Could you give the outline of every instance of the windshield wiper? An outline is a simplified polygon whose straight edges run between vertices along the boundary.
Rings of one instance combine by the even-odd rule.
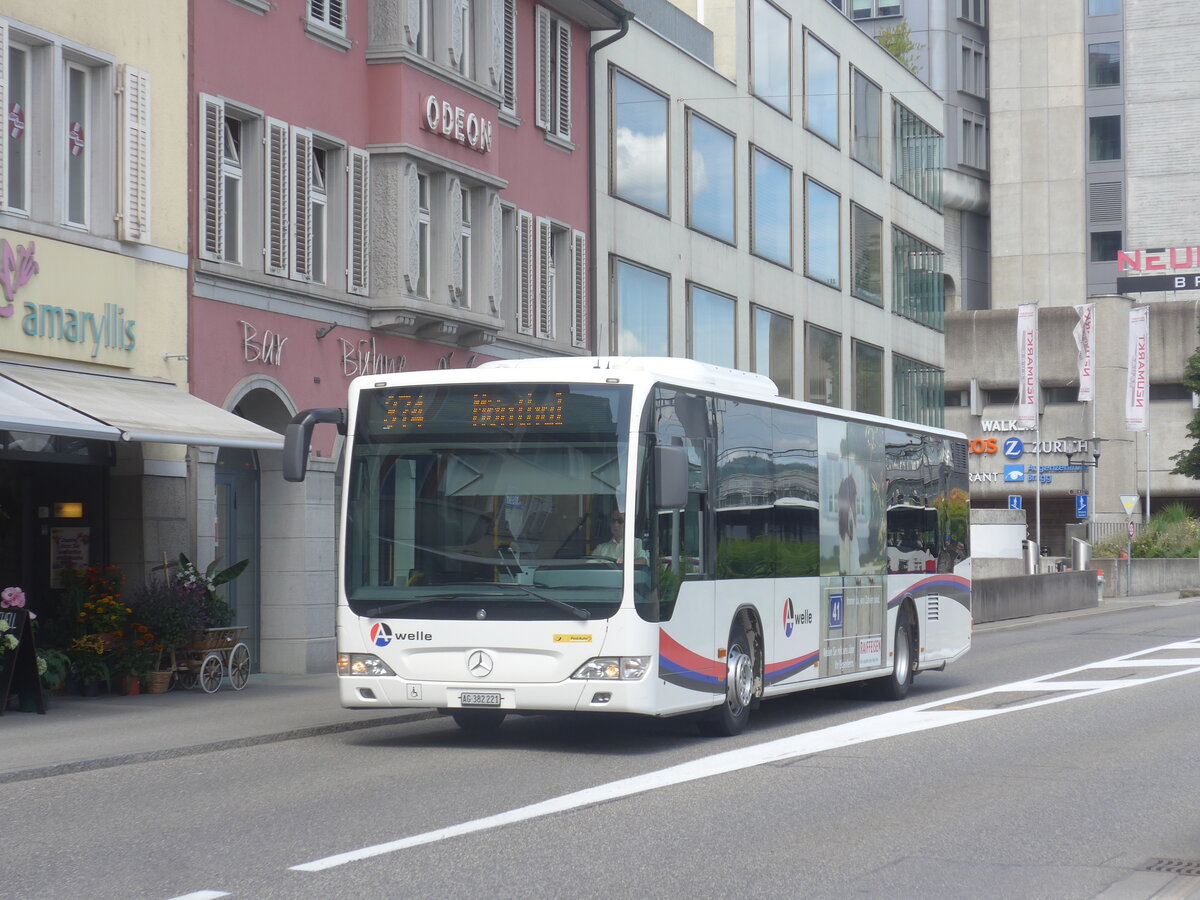
[[[534,597],[572,614],[584,620],[590,619],[590,612],[586,610],[567,603],[552,596],[544,594],[518,582],[507,586],[515,587]]]
[[[472,591],[470,592],[442,592],[425,596],[418,599],[380,606],[362,613],[366,617],[377,617],[383,615],[395,615],[406,609],[442,600],[492,599],[507,596],[507,591]],[[567,603],[554,597],[542,593],[522,584],[506,583],[497,587],[510,587],[517,588],[535,598],[585,620],[590,619],[590,613],[586,610]]]

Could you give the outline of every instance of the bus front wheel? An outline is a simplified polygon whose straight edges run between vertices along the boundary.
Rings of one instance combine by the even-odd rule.
[[[902,700],[907,696],[914,677],[917,660],[916,628],[911,615],[909,606],[905,605],[899,610],[894,638],[893,670],[891,674],[875,680],[874,685],[878,698],[888,700]]]
[[[730,634],[726,663],[726,691],[724,701],[704,715],[699,721],[698,726],[701,734],[705,736],[733,736],[742,733],[748,720],[753,698],[755,671],[753,644],[750,635],[741,623],[735,623]]]

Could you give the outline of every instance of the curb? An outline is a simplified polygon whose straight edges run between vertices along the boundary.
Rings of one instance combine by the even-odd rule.
[[[1105,614],[1168,604],[1172,605],[1185,604],[1189,602],[1200,602],[1200,598],[1164,593],[1165,594],[1148,596],[1141,600],[1129,601],[1110,600],[1097,606],[991,622],[975,624],[973,631],[977,633],[1026,627],[1056,619],[1068,619],[1100,614]]]
[[[434,718],[440,715],[436,710],[418,711],[356,722],[311,726],[271,734],[224,740],[188,746],[140,752],[17,770],[0,773],[0,784],[20,782],[154,761],[164,760],[331,734],[356,731],[381,726],[408,723]]]

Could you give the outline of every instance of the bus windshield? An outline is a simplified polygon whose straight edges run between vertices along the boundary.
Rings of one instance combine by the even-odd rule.
[[[345,538],[345,590],[350,608],[360,616],[426,619],[579,620],[612,616],[621,605],[623,560],[614,558],[610,520],[622,518],[627,479],[630,387],[613,385],[492,384],[366,389],[360,395],[350,457]]]

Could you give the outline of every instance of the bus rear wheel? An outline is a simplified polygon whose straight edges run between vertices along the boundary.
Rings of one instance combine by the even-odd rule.
[[[451,715],[456,724],[464,731],[473,734],[483,734],[492,732],[499,728],[505,717],[506,713],[500,710],[476,709],[456,709],[451,711]]]
[[[741,623],[735,623],[730,634],[726,663],[726,693],[723,702],[705,714],[698,722],[699,732],[705,736],[717,737],[738,735],[743,731],[748,720],[752,702],[755,676],[755,667],[752,642],[749,634]]]
[[[892,673],[874,681],[875,694],[881,699],[898,701],[906,697],[913,681],[917,660],[917,650],[916,633],[909,606],[905,605],[899,610],[893,644],[894,650],[893,657],[894,661]]]

